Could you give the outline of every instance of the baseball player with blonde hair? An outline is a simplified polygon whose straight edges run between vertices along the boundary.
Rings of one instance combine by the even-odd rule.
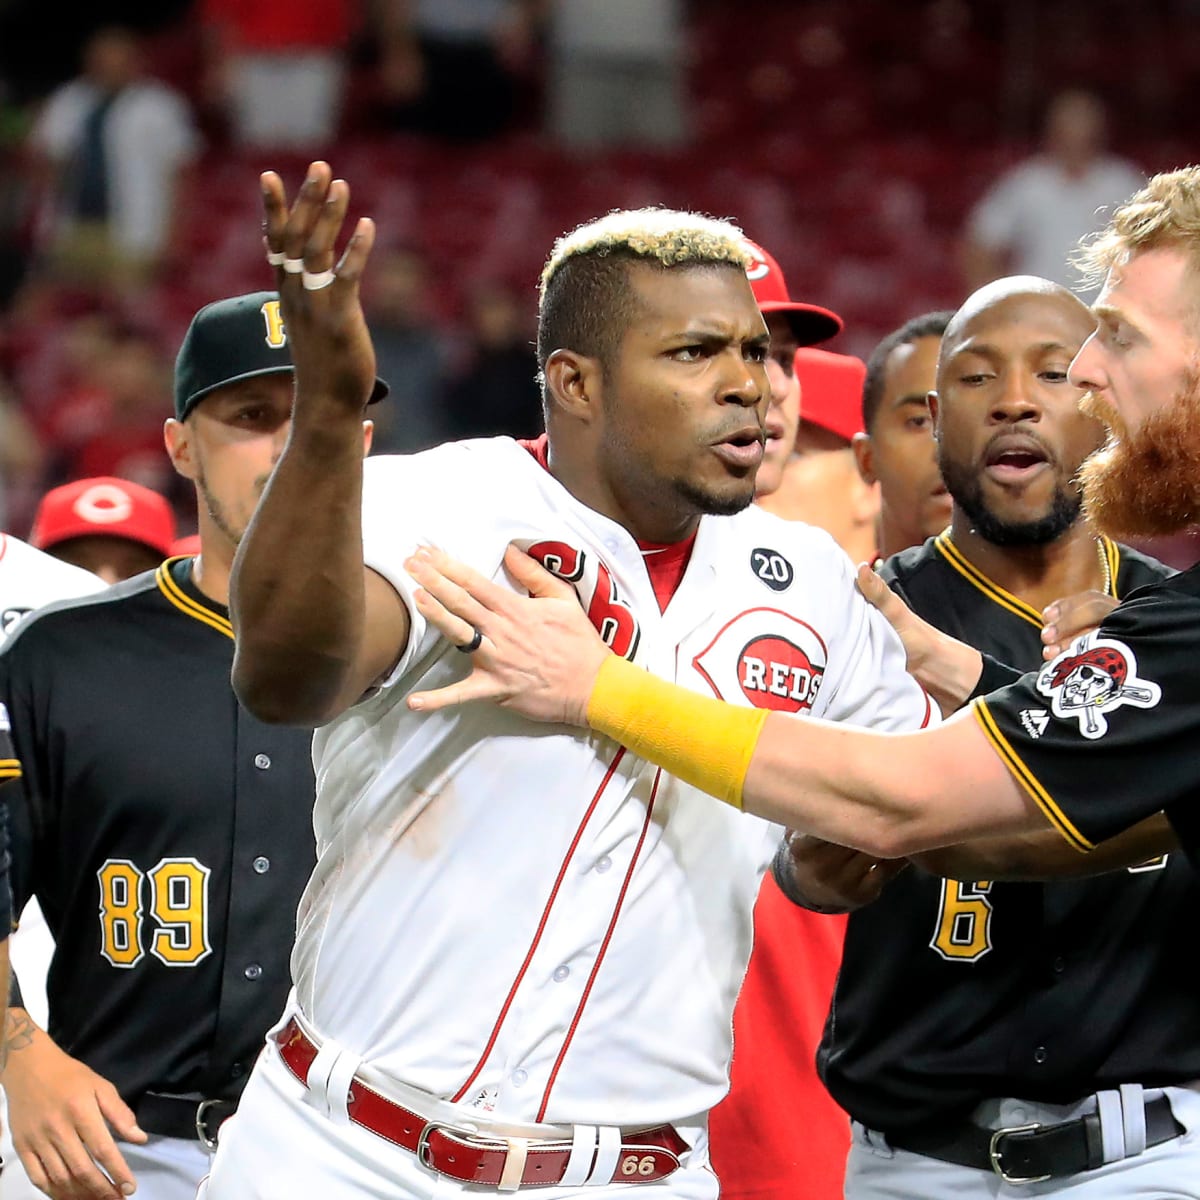
[[[752,505],[764,438],[768,333],[745,273],[748,252],[736,226],[687,213],[653,210],[612,213],[559,239],[542,274],[539,343],[548,436],[526,445],[503,437],[445,445],[416,455],[362,459],[360,422],[375,363],[357,296],[374,229],[362,219],[335,268],[334,247],[348,207],[348,186],[315,162],[290,209],[278,175],[263,176],[269,254],[275,264],[297,372],[293,431],[239,550],[233,578],[237,692],[252,710],[275,721],[315,726],[317,865],[300,910],[292,1001],[258,1061],[237,1115],[223,1128],[207,1198],[430,1196],[542,1186],[548,1196],[611,1195],[633,1183],[648,1197],[716,1197],[719,1185],[707,1164],[706,1113],[727,1089],[733,1005],[750,950],[754,896],[782,831],[712,802],[604,739],[564,728],[538,730],[490,705],[430,720],[406,707],[407,693],[465,679],[480,639],[445,640],[421,615],[404,561],[422,543],[442,544],[503,585],[502,557],[514,539],[567,583],[609,648],[690,689],[745,705],[907,730],[928,719],[930,703],[904,670],[903,649],[886,623],[854,591],[852,566],[823,533],[782,522]]]

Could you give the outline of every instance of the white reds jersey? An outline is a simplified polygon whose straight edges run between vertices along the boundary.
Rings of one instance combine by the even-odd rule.
[[[417,716],[403,702],[410,691],[444,685],[467,674],[471,663],[419,617],[402,562],[418,543],[433,543],[499,581],[505,545],[514,540],[573,583],[587,612],[614,650],[660,675],[728,701],[900,730],[925,724],[931,705],[905,670],[905,653],[887,623],[857,595],[851,563],[826,534],[757,510],[702,520],[686,573],[665,612],[660,612],[639,546],[624,528],[575,500],[521,444],[502,438],[445,445],[415,456],[367,459],[364,501],[364,560],[393,584],[413,616],[409,646],[384,687],[315,734],[317,867],[301,904],[293,968],[298,1003],[315,1028],[392,1079],[491,1110],[502,1120],[635,1126],[682,1120],[705,1112],[726,1092],[733,1007],[751,949],[753,903],[781,830],[691,789],[598,734],[531,722],[487,704]]]
[[[108,585],[92,573],[61,561],[8,534],[0,533],[0,646],[17,623],[33,610],[54,601],[95,593]],[[47,1023],[46,976],[54,944],[36,901],[31,901],[20,916],[20,927],[9,940],[11,965],[20,982],[26,1009],[43,1029]],[[0,1151],[10,1158],[11,1141],[6,1119],[0,1128]]]
[[[54,601],[82,596],[102,590],[106,585],[102,579],[90,572],[59,560],[8,534],[0,533],[0,645],[17,622],[33,610]]]

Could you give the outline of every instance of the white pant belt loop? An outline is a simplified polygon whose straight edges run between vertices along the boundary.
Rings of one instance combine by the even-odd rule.
[[[591,1173],[585,1182],[590,1185],[601,1186],[612,1182],[617,1166],[622,1144],[621,1130],[616,1127],[598,1127],[598,1148],[595,1163]]]
[[[1108,1163],[1120,1160],[1126,1157],[1124,1114],[1122,1110],[1122,1098],[1118,1090],[1106,1090],[1097,1093],[1097,1110],[1100,1121],[1103,1152],[1103,1162]]]
[[[566,1187],[578,1187],[586,1182],[590,1174],[598,1143],[597,1127],[590,1125],[574,1125],[573,1130],[571,1155],[560,1185]]]
[[[1145,1098],[1143,1086],[1136,1084],[1123,1084],[1119,1089],[1122,1106],[1123,1120],[1123,1136],[1126,1156],[1138,1156],[1146,1150],[1146,1138]]]

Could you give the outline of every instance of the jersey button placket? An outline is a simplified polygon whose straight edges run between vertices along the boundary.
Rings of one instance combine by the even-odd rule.
[[[250,981],[255,981],[262,977],[263,970],[260,964],[256,963],[251,963],[245,967],[243,974],[246,979]]]
[[[268,754],[260,753],[255,755],[253,762],[255,767],[260,770],[268,770],[271,766],[271,760]]]
[[[270,860],[265,856],[258,856],[253,860],[252,867],[255,873],[262,875],[268,872],[270,868]]]

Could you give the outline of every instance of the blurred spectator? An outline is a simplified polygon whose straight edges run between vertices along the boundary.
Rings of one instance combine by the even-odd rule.
[[[327,147],[335,135],[343,106],[347,51],[359,24],[359,4],[351,0],[200,0],[198,11],[204,35],[208,77],[204,90],[211,100],[228,113],[233,140],[243,147],[306,150]]]
[[[1095,94],[1071,89],[1055,95],[1045,114],[1041,152],[1018,164],[996,181],[968,217],[964,250],[964,267],[968,292],[1007,274],[1032,274],[1078,289],[1082,281],[1069,259],[1080,240],[1104,225],[1104,210],[1123,201],[1145,184],[1145,174],[1134,164],[1106,153],[1107,135],[1105,108]]]
[[[135,483],[114,477],[80,479],[47,492],[36,510],[29,543],[58,559],[92,572],[110,585],[156,567],[171,551],[176,531],[174,514],[167,500],[158,493]]]
[[[87,284],[137,285],[154,271],[170,247],[184,173],[199,152],[200,142],[187,101],[165,83],[143,76],[141,39],[131,31],[108,27],[95,33],[86,43],[81,74],[52,92],[31,131],[29,144],[37,162],[47,214],[46,249],[49,267],[59,276]]]
[[[19,405],[15,396],[0,377],[0,530],[12,529],[15,523],[13,518],[20,515],[23,495],[40,477],[44,461],[44,453],[36,431]]]
[[[862,392],[862,421],[865,432],[854,435],[853,450],[860,474],[867,485],[879,485],[880,515],[876,549],[882,559],[939,534],[949,524],[952,502],[937,465],[928,393],[936,388],[936,371],[942,336],[954,312],[945,310],[918,315],[882,339],[869,357]]]
[[[801,420],[796,442],[796,452],[785,468],[783,484],[773,495],[762,498],[761,506],[786,519],[800,520],[828,531],[856,564],[876,558],[876,523],[879,510],[878,489],[865,484],[858,472],[850,443],[861,428],[861,394],[867,366],[857,357],[811,348],[797,350],[795,364],[801,387]]]
[[[443,410],[448,353],[444,336],[432,319],[427,263],[416,249],[402,248],[374,257],[364,284],[364,306],[375,346],[378,375],[390,384],[392,400],[372,413],[375,424],[372,453],[409,453],[435,445],[444,438],[445,419]]]
[[[169,553],[169,557],[186,556],[197,556],[200,552],[200,538],[198,532],[177,538],[172,544]]]
[[[95,476],[119,476],[167,495],[172,472],[162,453],[162,413],[171,391],[171,364],[155,337],[135,328],[118,329],[109,345],[93,365],[93,377],[47,413],[46,441],[55,450],[55,461],[51,463],[52,482]]]
[[[523,79],[531,73],[536,57],[540,19],[545,0],[380,0],[374,33],[378,58],[376,110],[388,126],[460,140],[486,139],[508,128],[517,114]]]
[[[549,129],[562,143],[580,148],[604,146],[677,146],[685,140],[683,0],[550,0],[547,106]]]
[[[464,369],[454,377],[448,389],[445,404],[448,439],[506,434],[518,438],[538,435],[544,426],[536,353],[533,344],[528,305],[521,306],[511,290],[499,284],[487,283],[478,286],[470,299],[471,340]]]

